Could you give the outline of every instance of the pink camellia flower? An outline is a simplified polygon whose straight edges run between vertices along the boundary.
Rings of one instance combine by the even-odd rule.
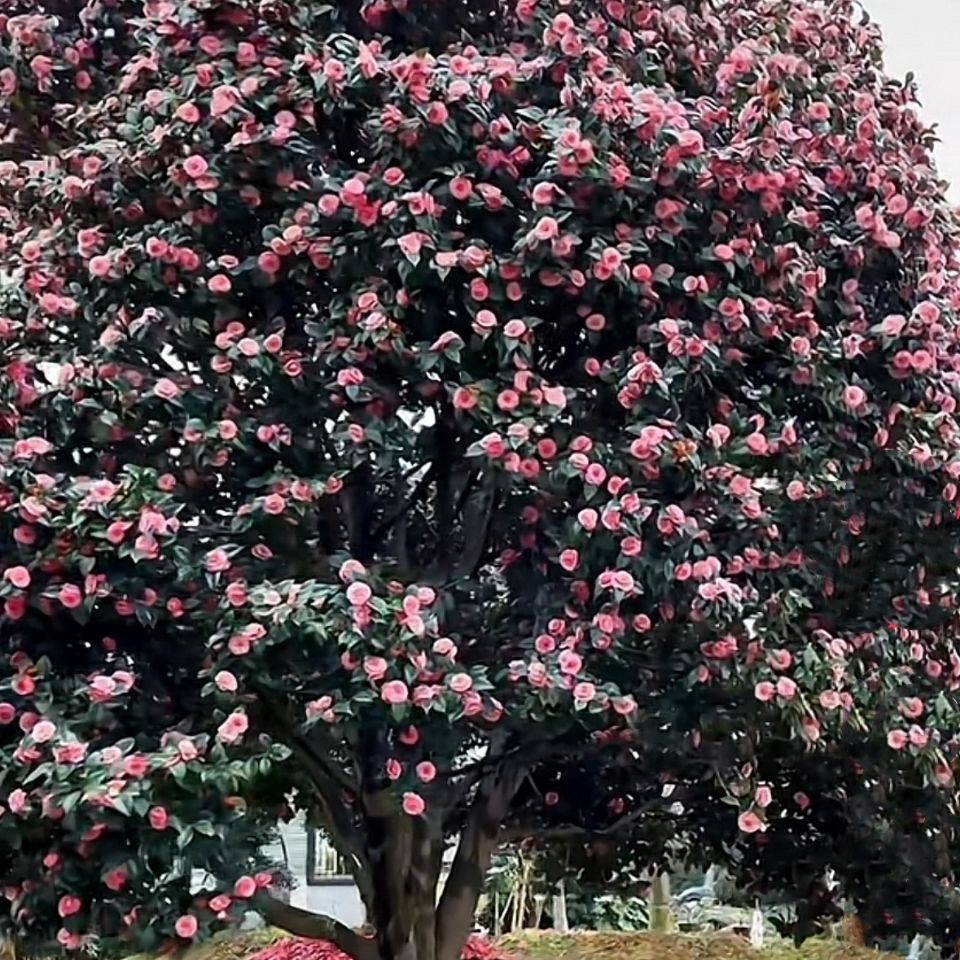
[[[555,638],[547,634],[542,634],[535,639],[534,646],[538,654],[545,655],[554,652],[557,646]]]
[[[61,604],[68,609],[77,609],[83,602],[83,594],[78,586],[71,584],[64,584],[60,589],[58,596]]]
[[[617,697],[612,700],[611,705],[614,711],[619,714],[627,717],[637,711],[637,703],[633,696],[628,695],[621,697]]]
[[[560,189],[554,184],[550,182],[540,182],[535,185],[531,194],[534,203],[540,206],[545,206],[550,205],[553,201],[555,196],[562,195]]]
[[[851,410],[857,410],[863,406],[866,400],[866,393],[862,388],[856,385],[848,385],[843,392],[843,399],[846,406]]]
[[[258,257],[258,265],[263,272],[272,275],[278,272],[281,268],[282,262],[279,256],[272,251],[264,251]]]
[[[251,647],[251,643],[248,637],[242,634],[233,634],[228,641],[228,648],[233,655],[238,656],[244,656],[249,653]]]
[[[780,677],[777,682],[776,689],[778,695],[785,699],[792,699],[797,694],[797,685],[790,677]]]
[[[217,737],[220,742],[230,745],[238,742],[246,732],[249,726],[249,720],[245,713],[239,712],[233,712],[218,728],[217,733]]]
[[[808,809],[811,804],[811,800],[807,794],[801,791],[797,791],[793,796],[793,799],[796,804],[802,811]]]
[[[755,791],[755,801],[758,806],[762,808],[768,807],[771,803],[773,798],[771,788],[765,784],[761,784]]]
[[[115,892],[120,892],[126,887],[129,880],[129,872],[125,866],[118,866],[107,873],[104,879],[104,883],[107,888]]]
[[[414,746],[420,741],[420,733],[418,728],[414,726],[409,726],[399,734],[398,739],[406,746]]]
[[[559,556],[559,562],[561,567],[566,571],[571,572],[576,569],[579,564],[579,552],[571,548],[562,550]]]
[[[63,895],[58,902],[58,913],[61,918],[67,918],[76,915],[81,911],[83,904],[80,898],[74,895]]]
[[[133,524],[126,521],[113,521],[108,526],[106,532],[106,538],[111,544],[118,545],[124,541],[127,531],[131,529]]]
[[[799,480],[793,480],[787,486],[786,491],[788,498],[793,501],[798,501],[804,498],[806,490],[804,483]]]
[[[918,725],[914,724],[909,728],[908,735],[910,743],[920,749],[925,748],[929,740],[929,735],[928,731]]]
[[[154,393],[163,399],[171,400],[179,396],[180,392],[180,388],[173,381],[165,377],[158,379],[154,387]]]
[[[449,188],[452,196],[457,200],[462,201],[468,199],[473,192],[473,185],[471,181],[468,177],[460,176],[456,176],[449,181]]]
[[[902,715],[910,719],[916,719],[922,716],[925,708],[923,702],[920,698],[915,697],[904,699],[900,705],[900,711]]]
[[[372,597],[372,591],[368,584],[361,581],[355,581],[348,586],[346,593],[347,598],[352,606],[360,607],[366,605]]]
[[[206,159],[201,156],[194,154],[187,158],[183,163],[184,170],[191,178],[197,179],[205,175],[208,171],[209,165]]]
[[[563,650],[558,657],[558,661],[561,672],[568,675],[573,676],[577,675],[582,669],[583,661],[581,656],[572,650]]]
[[[216,294],[227,294],[232,288],[232,282],[228,276],[224,274],[216,274],[210,278],[207,285],[209,290]]]
[[[793,656],[788,650],[782,649],[776,649],[770,651],[767,658],[768,662],[773,669],[779,671],[783,671],[788,670],[793,663]]]
[[[457,387],[453,395],[453,404],[455,409],[464,410],[468,410],[477,406],[478,401],[476,390],[463,387]]]
[[[544,216],[538,221],[533,230],[533,235],[539,240],[549,240],[559,235],[559,226],[557,221],[554,217],[548,216]]]
[[[134,754],[126,759],[123,766],[124,772],[129,776],[137,779],[143,777],[150,769],[150,760],[146,757],[140,754]]]
[[[56,734],[56,726],[48,720],[41,720],[31,729],[31,735],[34,741],[38,743],[46,743],[53,739]]]
[[[587,681],[583,681],[574,685],[573,693],[575,700],[584,703],[592,701],[596,695],[596,686],[592,683]]]
[[[75,951],[80,949],[83,944],[83,938],[80,934],[72,932],[66,928],[60,928],[57,933],[57,941],[65,950]],[[12,895],[9,899],[15,899]]]
[[[238,682],[236,677],[231,671],[220,670],[214,678],[214,682],[218,689],[224,692],[236,692],[238,688]]]
[[[761,681],[754,687],[754,692],[756,699],[762,702],[770,702],[775,696],[777,691],[775,685],[769,681]]]
[[[421,761],[415,768],[416,774],[421,781],[426,782],[430,782],[434,780],[437,774],[437,770],[434,764],[429,761]]]
[[[174,927],[177,936],[183,939],[192,939],[196,934],[198,930],[198,922],[195,916],[189,915],[183,915],[176,920]]]
[[[426,804],[423,798],[417,793],[410,791],[403,793],[402,804],[402,808],[405,813],[411,816],[420,816],[426,810]]]
[[[738,826],[741,831],[748,834],[752,834],[765,829],[765,824],[755,811],[749,810],[741,813],[738,818]]]
[[[219,914],[228,910],[233,902],[232,898],[226,894],[222,893],[216,895],[210,899],[209,906],[212,911]]]
[[[379,681],[386,673],[388,666],[387,661],[381,657],[367,657],[363,662],[363,671],[370,680],[374,682]]]
[[[228,601],[232,606],[239,607],[246,604],[248,597],[248,591],[245,583],[238,581],[229,583],[226,589],[225,594]]]
[[[469,674],[461,672],[462,673],[456,673],[449,677],[449,685],[452,690],[457,693],[464,693],[472,688],[473,684],[473,680]]]
[[[827,710],[833,710],[838,708],[841,703],[841,697],[838,691],[832,690],[822,691],[819,699],[822,707]]]
[[[22,788],[18,788],[10,792],[8,799],[8,805],[11,812],[17,814],[26,810],[29,804],[28,798],[26,793]]]
[[[235,421],[229,419],[225,419],[218,422],[217,426],[219,435],[222,439],[228,441],[234,439],[238,434],[239,430]]]
[[[906,327],[907,323],[906,317],[899,315],[889,315],[881,321],[881,330],[884,336],[893,337],[898,337]]]
[[[457,654],[457,647],[451,639],[446,637],[441,637],[434,641],[432,646],[432,650],[436,655],[453,659]]]
[[[148,814],[148,818],[150,825],[154,830],[161,831],[166,830],[169,824],[169,813],[163,806],[156,806],[151,808]]]
[[[109,256],[103,255],[98,255],[91,258],[88,265],[88,268],[91,275],[101,278],[108,276],[112,268],[112,262]]]
[[[236,880],[233,890],[236,897],[242,899],[248,899],[256,893],[257,887],[256,882],[252,876],[242,876]]]
[[[69,743],[55,747],[54,754],[56,762],[65,765],[73,765],[81,762],[85,759],[87,752],[87,745],[83,743]]]
[[[894,729],[887,733],[887,743],[890,748],[898,751],[904,749],[908,742],[908,737],[906,732],[900,729]]]
[[[381,690],[381,697],[386,703],[394,705],[407,702],[409,695],[407,684],[400,680],[391,680],[384,684]]]
[[[231,564],[230,559],[226,551],[220,548],[217,548],[208,552],[205,558],[205,565],[207,570],[211,572],[222,572],[228,570]]]
[[[4,578],[15,587],[20,589],[24,589],[30,585],[31,579],[31,575],[28,569],[23,566],[15,566],[6,569],[3,574]]]
[[[395,758],[392,757],[387,760],[385,767],[387,778],[392,781],[398,780],[403,774],[403,764]]]

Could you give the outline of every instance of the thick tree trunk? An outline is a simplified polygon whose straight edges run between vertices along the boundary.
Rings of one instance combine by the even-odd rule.
[[[358,775],[359,812],[348,815],[327,769],[304,747],[302,757],[318,789],[318,800],[325,827],[347,861],[366,909],[371,937],[350,929],[341,922],[265,897],[262,907],[265,920],[298,936],[331,941],[356,960],[459,960],[473,926],[478,903],[506,814],[526,769],[509,763],[498,766],[454,795],[447,808],[420,818],[397,812],[395,799],[382,777],[381,763]],[[448,839],[452,833],[458,837],[456,852],[440,896],[440,881]],[[384,752],[373,731],[363,755],[376,758]],[[469,804],[456,805],[469,794]]]
[[[448,911],[444,924],[440,922],[439,897],[440,857],[435,859],[435,869],[414,878],[411,871],[387,882],[382,879],[374,885],[379,895],[374,905],[375,913],[368,918],[374,934],[368,936],[349,928],[339,921],[284,903],[273,897],[267,897],[261,908],[266,921],[299,937],[331,941],[355,960],[459,960],[462,948],[472,929],[474,914],[482,888],[483,873],[479,872],[458,887],[455,917],[448,908],[454,900],[447,899]],[[403,896],[412,890],[417,892],[417,896]]]

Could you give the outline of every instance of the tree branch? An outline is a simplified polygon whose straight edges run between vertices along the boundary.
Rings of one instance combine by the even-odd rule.
[[[262,704],[270,710],[273,719],[283,738],[294,751],[301,755],[301,759],[308,761],[311,769],[315,768],[323,774],[325,778],[334,782],[344,789],[359,794],[360,784],[336,764],[330,763],[312,747],[308,739],[299,728],[298,724],[289,717],[284,707],[272,693],[260,685],[254,684],[252,688],[256,693]],[[336,744],[328,741],[323,744],[332,755]]]
[[[313,913],[285,903],[267,894],[259,905],[264,919],[270,924],[299,937],[330,941],[356,960],[378,960],[378,953],[375,940],[364,937],[334,918]]]
[[[445,562],[438,553],[438,559],[426,570],[422,579],[424,583],[440,585],[471,577],[481,562],[485,551],[497,496],[496,481],[492,472],[488,472],[485,476],[480,490],[475,492],[464,507],[462,522],[464,545],[456,564]]]
[[[666,802],[670,804],[678,802],[677,790],[667,797],[659,796],[636,808],[605,828],[592,830],[586,827],[567,825],[556,827],[545,827],[516,825],[505,829],[500,836],[505,840],[519,840],[529,838],[541,840],[573,839],[581,837],[588,839],[615,836],[657,807]]]
[[[435,461],[428,466],[423,476],[415,485],[413,491],[401,502],[399,506],[381,521],[374,529],[371,538],[375,544],[379,543],[381,537],[387,532],[399,521],[404,518],[412,507],[419,501],[436,472],[437,465]],[[423,468],[424,464],[418,464],[412,473],[416,472]]]
[[[284,742],[288,745],[301,765],[313,789],[312,793],[323,820],[323,825],[335,847],[346,858],[364,904],[369,903],[372,896],[372,867],[361,830],[355,824],[348,805],[343,802],[344,791],[359,795],[359,784],[334,764],[329,763],[316,750],[289,719],[282,705],[265,689],[255,686],[260,701],[270,712],[271,718]]]

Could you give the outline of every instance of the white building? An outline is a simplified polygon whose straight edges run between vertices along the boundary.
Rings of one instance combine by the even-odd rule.
[[[344,868],[342,859],[320,833],[306,827],[302,815],[289,823],[281,826],[281,840],[266,851],[271,858],[286,865],[296,884],[291,892],[290,903],[313,912],[331,916],[352,927],[360,927],[365,921],[365,909],[353,879]]]

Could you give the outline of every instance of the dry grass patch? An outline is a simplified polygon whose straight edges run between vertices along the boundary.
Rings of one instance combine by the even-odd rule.
[[[820,939],[809,940],[798,948],[788,941],[779,940],[771,942],[758,951],[742,938],[731,934],[684,934],[580,932],[565,934],[548,931],[530,931],[503,937],[498,943],[518,960],[880,960],[891,955],[846,943]]]

